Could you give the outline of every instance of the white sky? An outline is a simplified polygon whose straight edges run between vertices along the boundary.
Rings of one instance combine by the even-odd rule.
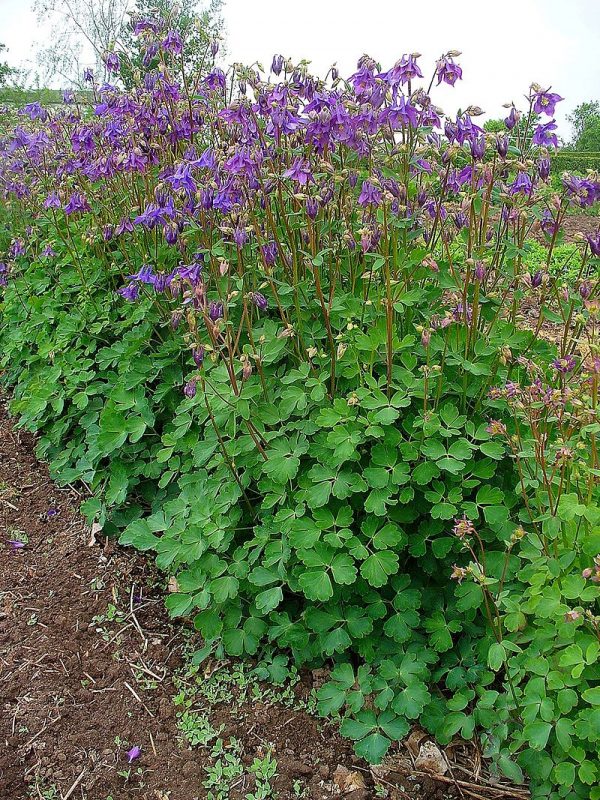
[[[334,61],[344,76],[351,73],[359,56],[366,52],[381,62],[384,68],[391,66],[404,52],[422,52],[421,65],[425,73],[442,52],[452,49],[462,50],[463,79],[454,90],[444,85],[433,95],[435,102],[450,113],[469,104],[479,104],[490,116],[500,116],[503,102],[519,102],[531,81],[550,86],[567,99],[559,107],[557,117],[563,136],[570,134],[564,116],[580,102],[600,98],[600,0],[425,0],[226,0],[225,12],[228,61],[259,62],[268,68],[273,53],[311,60],[315,71],[324,74]],[[28,0],[0,0],[0,40],[10,48],[7,58],[11,64],[32,67],[35,60],[35,44],[46,40],[49,33],[37,25]]]

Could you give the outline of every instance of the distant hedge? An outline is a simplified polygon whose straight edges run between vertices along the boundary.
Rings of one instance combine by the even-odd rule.
[[[551,159],[553,172],[560,173],[566,171],[585,172],[590,169],[595,170],[600,170],[600,152],[591,152],[563,150],[556,153]]]

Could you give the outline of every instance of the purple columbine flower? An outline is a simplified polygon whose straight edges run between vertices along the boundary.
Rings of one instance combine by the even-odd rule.
[[[198,345],[200,346],[192,348],[192,356],[196,366],[200,368],[203,364],[205,355],[205,349],[203,345]]]
[[[25,543],[19,540],[8,540],[8,543],[14,551],[19,550],[25,548]]]
[[[84,82],[89,83],[93,83],[95,78],[94,77],[94,73],[92,69],[90,68],[86,68],[83,73],[83,78]]]
[[[318,213],[319,209],[319,203],[317,199],[313,197],[308,197],[306,201],[306,212],[308,217],[313,220],[315,219]]]
[[[261,252],[265,261],[268,266],[272,266],[275,264],[277,256],[277,245],[275,241],[270,241],[265,244],[261,245]]]
[[[61,208],[61,203],[59,195],[53,191],[47,197],[44,202],[44,208]]]
[[[68,203],[64,207],[65,214],[69,215],[75,212],[84,212],[90,210],[90,206],[85,196],[82,193],[76,192],[70,196]]]
[[[135,282],[131,282],[126,286],[122,287],[116,291],[120,295],[129,302],[133,302],[137,300],[139,296],[139,285]]]
[[[183,42],[179,33],[174,30],[170,30],[162,42],[163,49],[175,55],[181,54],[183,50]]]
[[[38,119],[43,122],[48,119],[48,113],[46,109],[42,107],[38,101],[24,105],[24,108],[19,111],[19,114],[27,116],[33,121]]]
[[[520,119],[520,114],[513,105],[508,116],[508,117],[504,119],[504,123],[508,130],[512,130],[518,123]]]
[[[399,61],[383,76],[392,87],[399,83],[404,84],[416,78],[422,78],[423,74],[417,63],[415,55],[404,55],[400,61]]]
[[[254,305],[261,311],[265,311],[268,306],[268,301],[266,297],[262,293],[258,292],[250,292],[250,298]]]
[[[577,359],[572,355],[568,355],[563,358],[559,358],[555,359],[552,363],[553,368],[558,372],[562,374],[565,374],[572,371],[576,368],[577,364]]]
[[[470,146],[471,154],[474,160],[479,160],[483,158],[485,151],[485,136],[479,136],[477,137],[473,137],[470,141]]]
[[[554,116],[556,104],[564,99],[559,94],[541,91],[534,94],[534,104],[533,109],[536,114],[544,114],[551,117]]]
[[[450,58],[444,57],[437,62],[436,69],[436,73],[438,80],[438,85],[443,82],[453,86],[458,79],[462,79],[462,68]]]
[[[184,384],[183,392],[185,396],[189,399],[193,399],[195,397],[197,390],[197,382],[195,378],[192,378]]]
[[[530,195],[533,188],[533,183],[531,177],[528,173],[522,171],[517,174],[517,176],[514,181],[509,185],[509,194],[513,195],[521,193],[521,194]]]
[[[600,231],[595,234],[588,234],[587,239],[592,255],[596,257],[600,257]]]
[[[579,293],[581,297],[584,301],[590,298],[592,290],[592,284],[588,281],[583,281],[579,286]]]
[[[362,184],[361,191],[357,202],[362,206],[366,206],[370,204],[376,206],[380,206],[383,196],[383,194],[380,188],[376,186],[369,180],[365,180]]]
[[[554,118],[551,121],[545,124],[541,124],[537,126],[532,139],[533,144],[540,146],[553,146],[558,149],[558,139],[556,133],[554,133],[558,126],[556,124]]]
[[[309,162],[301,157],[298,157],[294,159],[292,166],[283,173],[283,177],[291,178],[301,186],[305,186],[310,182],[314,182],[314,180]]]
[[[509,145],[507,135],[499,135],[496,140],[496,147],[497,151],[501,158],[505,158],[507,154]]]
[[[222,301],[212,301],[209,303],[208,314],[210,319],[215,322],[224,316],[224,307]]]
[[[550,158],[544,157],[538,160],[537,164],[538,174],[542,180],[547,180],[550,174],[551,166]]]
[[[531,279],[531,286],[535,289],[540,287],[543,281],[543,275],[542,271],[537,270],[534,274]]]
[[[141,753],[141,747],[136,745],[135,745],[126,753],[128,761],[131,764],[135,760],[140,757]]]
[[[273,56],[271,67],[271,71],[277,76],[279,76],[283,68],[284,63],[284,59],[282,55],[277,54]]]
[[[106,56],[104,61],[107,71],[114,74],[118,74],[120,70],[121,63],[120,62],[120,58],[118,54],[114,52],[109,52]]]

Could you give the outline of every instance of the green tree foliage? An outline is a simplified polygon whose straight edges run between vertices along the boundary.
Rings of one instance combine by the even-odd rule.
[[[573,138],[571,144],[572,149],[579,151],[592,152],[596,152],[600,151],[600,101],[590,101],[579,104],[567,118],[573,128]]]
[[[223,19],[221,15],[224,0],[209,0],[208,4],[193,0],[185,0],[175,6],[168,0],[136,0],[135,6],[130,16],[130,21],[124,24],[119,36],[120,44],[126,56],[122,61],[120,76],[127,88],[133,86],[137,76],[145,70],[143,61],[146,50],[143,39],[133,35],[133,26],[136,20],[143,19],[161,21],[161,25],[179,34],[185,44],[185,70],[188,75],[201,73],[211,66],[214,58],[211,46],[215,43],[220,43],[223,27]],[[158,55],[155,60],[158,64]]]

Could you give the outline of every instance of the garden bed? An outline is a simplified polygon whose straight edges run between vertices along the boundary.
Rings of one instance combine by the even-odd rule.
[[[60,489],[49,478],[46,467],[35,459],[33,436],[16,429],[0,404],[0,522],[2,558],[0,562],[0,632],[5,644],[0,672],[1,727],[0,784],[3,798],[61,800],[71,797],[98,800],[134,798],[191,800],[207,796],[205,784],[215,763],[207,746],[191,746],[185,735],[178,698],[192,696],[193,677],[186,671],[189,631],[168,621],[156,575],[144,557],[134,557],[103,537],[98,540],[76,510],[82,498],[75,489]],[[238,739],[241,764],[247,767],[269,754],[277,763],[271,782],[274,798],[346,798],[357,800],[379,797],[420,800],[458,796],[517,799],[529,796],[525,790],[493,785],[476,749],[457,740],[443,754],[445,774],[430,776],[413,766],[425,738],[418,728],[382,767],[371,768],[353,754],[351,742],[340,737],[333,723],[320,720],[295,706],[303,706],[328,674],[323,671],[306,672],[294,686],[280,689],[264,685],[234,662],[211,662],[202,668],[201,679],[217,689],[217,699],[230,691],[232,701],[214,703],[206,716],[227,744]],[[253,789],[253,773],[247,772],[227,796],[237,800]],[[127,752],[139,746],[142,754],[129,765]]]

